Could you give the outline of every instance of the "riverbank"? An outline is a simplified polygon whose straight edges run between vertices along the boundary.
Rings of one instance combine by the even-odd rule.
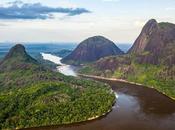
[[[115,81],[126,83],[135,84],[133,85],[145,86],[143,85],[138,83],[132,82],[122,79],[112,78],[108,78],[100,76],[88,75],[82,74],[78,74],[78,76],[82,77],[91,78],[104,80]]]
[[[94,116],[86,120],[77,122],[67,123],[62,124],[58,125],[50,125],[35,127],[31,127],[27,128],[29,127],[24,128],[20,129],[22,128],[14,128],[17,130],[22,130],[26,129],[26,130],[30,129],[34,130],[32,129],[37,129],[41,128],[41,129],[45,127],[67,127],[71,126],[78,125],[81,123],[86,123],[97,120],[104,117],[112,111],[113,107],[110,108],[112,109],[110,109],[105,113],[99,116]],[[115,100],[114,105],[116,102]]]
[[[147,86],[143,84],[133,82],[122,79],[112,78],[108,78],[100,76],[90,75],[81,74],[77,74],[78,76],[88,78],[96,79],[103,80],[114,81],[118,82],[131,84],[139,86],[146,87],[153,89],[157,91],[165,96],[166,96],[172,99],[173,100],[175,100],[175,98],[168,95],[164,92],[161,91],[157,89],[152,86]]]

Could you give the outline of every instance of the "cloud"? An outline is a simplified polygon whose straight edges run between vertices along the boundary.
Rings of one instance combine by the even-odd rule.
[[[9,26],[7,24],[1,23],[0,22],[0,26]]]
[[[57,13],[66,14],[68,16],[72,16],[79,15],[85,13],[90,13],[90,11],[84,8],[71,8],[53,7],[45,6],[40,3],[24,3],[21,1],[16,1],[8,3],[9,5],[5,7],[6,6],[1,6],[0,9],[0,19],[49,19],[54,18],[54,14],[59,14]]]
[[[20,0],[16,0],[16,1],[9,2],[6,4],[18,4],[16,5],[21,4],[22,4],[24,3]]]

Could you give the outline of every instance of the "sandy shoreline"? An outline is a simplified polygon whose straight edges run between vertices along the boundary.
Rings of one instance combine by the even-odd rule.
[[[122,79],[112,78],[108,78],[99,76],[89,75],[82,74],[78,74],[78,76],[83,77],[90,78],[99,79],[111,81],[116,81],[126,83],[137,85],[141,86],[145,86],[143,84],[139,84],[139,83],[132,82]]]
[[[81,74],[77,74],[78,76],[88,78],[98,79],[111,81],[115,81],[123,83],[134,84],[132,85],[142,86],[153,89],[157,91],[167,97],[172,98],[170,99],[175,100],[175,98],[169,96],[164,92],[161,91],[157,89],[152,86],[146,86],[143,84],[132,82],[122,79],[112,78],[108,78],[99,76],[89,75]]]

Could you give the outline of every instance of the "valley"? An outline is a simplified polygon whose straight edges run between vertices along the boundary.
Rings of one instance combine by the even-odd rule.
[[[70,0],[0,0],[0,130],[175,130],[175,16],[175,0]]]
[[[146,44],[150,46],[154,43],[145,43],[144,47],[138,44],[143,44],[142,40],[137,40],[128,52],[125,54],[117,48],[118,53],[109,53],[105,56],[98,57],[101,51],[94,50],[94,55],[96,59],[89,60],[88,52],[86,49],[99,47],[104,49],[104,55],[108,43],[101,44],[106,37],[95,36],[86,41],[79,44],[85,44],[85,48],[80,46],[81,53],[77,49],[70,51],[65,50],[58,52],[39,51],[39,55],[35,53],[32,57],[27,53],[23,45],[18,44],[11,48],[0,64],[0,106],[2,111],[0,112],[1,129],[22,129],[37,130],[41,129],[78,130],[85,129],[104,130],[108,129],[113,130],[117,129],[122,130],[140,129],[145,130],[149,129],[170,130],[174,130],[175,111],[174,66],[174,43],[170,36],[170,43],[164,45],[164,49],[168,49],[169,53],[160,48],[161,53],[153,49],[147,50]],[[148,34],[153,33],[152,27],[158,26],[158,31],[160,26],[171,31],[170,26],[174,29],[174,24],[162,24],[157,25],[156,21],[150,20],[145,26],[140,36],[141,38]],[[165,35],[165,38],[159,39],[163,45],[164,41],[167,37],[167,30],[160,36]],[[82,59],[77,61],[77,54],[81,54]],[[137,53],[137,46],[142,48]],[[112,44],[111,52],[113,46],[116,50],[116,46]],[[148,33],[143,31],[148,29]],[[162,124],[157,127],[157,123]],[[149,36],[154,39],[155,36]],[[72,56],[76,58],[71,60]],[[152,40],[145,40],[150,42]],[[68,61],[66,57],[70,58]]]

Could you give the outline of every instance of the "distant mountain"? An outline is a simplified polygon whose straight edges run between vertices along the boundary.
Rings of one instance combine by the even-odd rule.
[[[100,36],[95,36],[87,39],[80,43],[74,51],[69,55],[62,59],[64,60],[61,61],[71,64],[79,64],[83,63],[92,62],[97,60],[103,57],[114,55],[120,55],[125,53],[119,49],[113,42],[109,40],[104,37]]]
[[[130,43],[117,43],[116,45],[123,51],[124,51],[126,54],[131,47],[133,45]]]
[[[71,52],[72,54],[72,50],[62,49],[64,50],[61,50],[57,52],[53,52],[52,54],[53,54],[60,57],[65,57],[69,55]]]
[[[67,50],[72,50],[78,45],[74,43],[24,43],[25,48],[28,54],[32,57],[36,59],[38,58],[38,56],[41,52],[45,53],[49,53],[53,54],[58,52],[62,52],[61,51],[66,49]],[[9,51],[14,45],[15,44],[4,43],[0,43],[0,61],[2,60]],[[65,55],[67,55],[67,53],[63,52],[62,54]],[[61,57],[61,53],[60,55]]]
[[[130,54],[136,54],[138,55],[138,59],[137,59],[139,63],[143,63],[160,64],[169,64],[167,65],[175,64],[175,24],[162,22],[163,23],[157,23],[157,21],[153,19],[150,19],[143,28],[140,35],[139,36],[131,48],[128,52]]]
[[[29,55],[27,53],[24,46],[20,44],[18,44],[16,45],[10,49],[10,50],[3,60],[0,63],[0,71],[8,71],[16,69],[26,69],[32,67],[30,66],[34,64],[36,65],[39,63]]]

